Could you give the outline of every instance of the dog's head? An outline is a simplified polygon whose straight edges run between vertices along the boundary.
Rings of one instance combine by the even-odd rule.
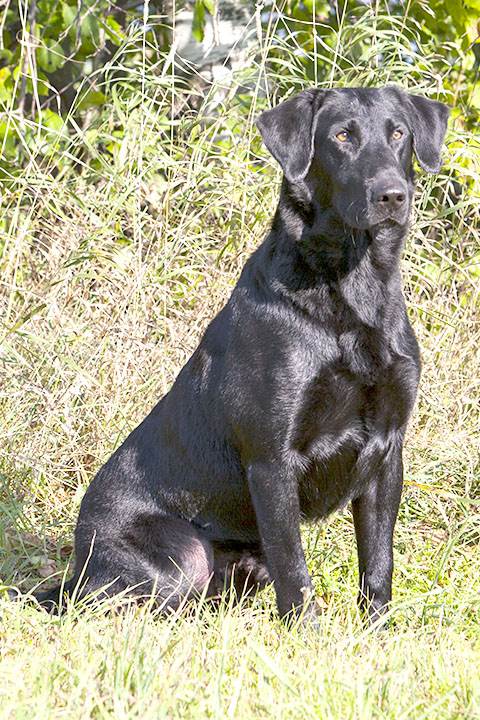
[[[412,154],[416,155],[421,168],[433,174],[441,168],[441,150],[450,109],[442,103],[407,93],[394,86],[376,89],[356,88],[326,90],[309,89],[261,114],[257,122],[265,144],[280,165],[289,184],[307,182],[319,200],[332,206],[345,224],[353,228],[366,229],[388,220],[403,225],[408,219],[413,187]]]

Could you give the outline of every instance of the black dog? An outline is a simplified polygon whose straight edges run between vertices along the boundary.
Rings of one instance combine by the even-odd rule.
[[[300,538],[300,520],[319,520],[351,500],[358,548],[361,602],[373,618],[385,610],[391,598],[392,538],[402,487],[402,446],[407,421],[413,406],[420,372],[419,350],[406,313],[398,262],[406,232],[413,190],[412,152],[427,172],[438,172],[449,110],[442,104],[389,87],[380,89],[307,90],[260,116],[258,123],[264,142],[285,173],[279,203],[268,238],[248,261],[228,303],[208,327],[198,347],[169,392],[101,469],[83,498],[76,533],[76,564],[73,578],[63,587],[37,596],[41,604],[52,609],[59,604],[61,591],[85,596],[99,590],[108,595],[124,591],[138,597],[154,593],[166,607],[175,607],[190,594],[215,594],[229,581],[246,590],[273,579],[280,615],[313,615],[314,603],[305,602],[312,589]]]

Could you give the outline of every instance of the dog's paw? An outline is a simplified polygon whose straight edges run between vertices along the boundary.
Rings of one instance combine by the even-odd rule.
[[[22,597],[22,593],[18,589],[9,587],[0,587],[0,597],[6,600],[15,601],[19,601]]]
[[[386,631],[390,629],[395,625],[391,615],[389,603],[380,603],[373,600],[368,603],[364,602],[360,602],[359,608],[362,619],[365,626],[375,631]]]
[[[318,599],[310,588],[302,588],[303,602],[302,606],[298,607],[293,610],[284,618],[291,629],[295,628],[303,633],[307,633],[314,632],[320,629],[323,614],[325,610],[325,605],[323,601]]]

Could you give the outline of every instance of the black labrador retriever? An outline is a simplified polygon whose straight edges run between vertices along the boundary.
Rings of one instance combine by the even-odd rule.
[[[402,487],[402,446],[407,421],[414,402],[420,372],[419,349],[407,317],[398,262],[407,229],[414,184],[412,153],[426,172],[438,172],[449,110],[444,104],[390,88],[309,89],[261,115],[257,124],[267,147],[284,171],[279,203],[269,235],[246,264],[228,303],[209,325],[199,345],[170,390],[100,470],[84,496],[76,530],[76,563],[72,580],[36,597],[47,609],[57,609],[64,593],[84,597],[94,593],[112,595],[123,591],[135,597],[153,594],[169,609],[200,592],[212,597],[230,582],[241,592],[273,580],[280,616],[313,619],[312,585],[301,544],[300,520],[318,520],[351,501],[358,548],[361,604],[371,619],[385,612],[392,595],[392,538]]]

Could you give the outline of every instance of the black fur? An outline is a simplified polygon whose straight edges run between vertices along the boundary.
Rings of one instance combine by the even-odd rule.
[[[384,611],[391,599],[392,538],[402,487],[402,446],[407,421],[414,403],[420,370],[418,346],[406,315],[398,261],[406,233],[413,187],[412,151],[426,171],[437,171],[449,111],[444,105],[389,87],[380,89],[308,90],[260,116],[258,123],[264,141],[285,172],[280,197],[270,234],[247,262],[228,303],[208,327],[198,347],[170,390],[98,473],[83,498],[76,533],[76,563],[73,577],[63,589],[84,596],[101,588],[108,595],[125,590],[136,596],[154,592],[166,606],[176,607],[183,598],[196,593],[215,595],[237,566],[235,581],[239,590],[273,580],[281,617],[302,609],[312,588],[300,539],[300,520],[316,521],[352,501],[359,559],[361,600],[372,616]],[[60,588],[37,596],[47,608],[59,603]]]

